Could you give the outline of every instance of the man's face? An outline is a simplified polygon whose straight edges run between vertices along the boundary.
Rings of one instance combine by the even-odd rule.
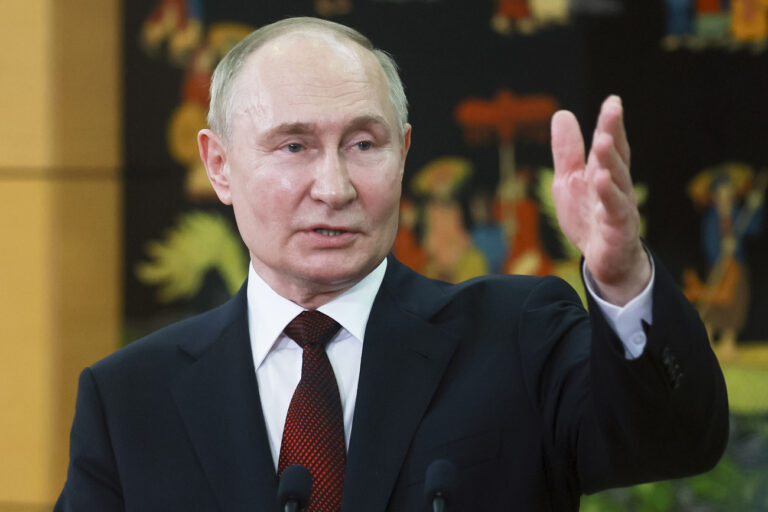
[[[350,43],[342,43],[328,35],[313,32],[283,35],[263,46],[248,58],[233,88],[234,104],[229,141],[225,145],[222,169],[225,185],[213,182],[221,200],[232,204],[241,236],[249,249],[254,268],[278,293],[301,304],[319,306],[313,295],[334,295],[356,284],[385,257],[394,240],[404,163],[410,140],[410,126],[401,138],[395,112],[388,98],[386,78],[374,56]]]

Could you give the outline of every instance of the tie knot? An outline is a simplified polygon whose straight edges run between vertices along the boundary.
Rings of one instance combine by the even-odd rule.
[[[292,320],[284,330],[285,334],[303,348],[316,345],[323,346],[339,331],[340,325],[334,320],[321,312],[313,310],[314,311],[304,311]]]

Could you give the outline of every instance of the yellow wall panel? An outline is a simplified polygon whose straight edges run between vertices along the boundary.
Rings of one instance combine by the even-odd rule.
[[[50,87],[53,70],[50,65],[51,49],[51,22],[52,8],[50,0],[3,0],[0,9],[0,48],[4,48],[0,55],[0,109],[4,120],[0,125],[0,165],[15,167],[38,167],[50,164],[52,145],[50,125],[50,110],[51,104]]]
[[[121,164],[120,115],[120,6],[118,0],[3,0],[0,14],[0,64],[0,109],[6,122],[0,124],[0,306],[4,319],[0,326],[0,511],[50,509],[64,482],[67,463],[68,433],[73,415],[78,373],[81,369],[120,346],[122,209],[119,170]]]
[[[116,168],[121,160],[120,114],[121,110],[121,74],[122,58],[120,42],[122,38],[120,12],[117,1],[91,0],[67,0],[54,3],[54,44],[52,65],[57,85],[52,89],[54,129],[53,153],[58,166],[75,170],[81,167]]]
[[[54,377],[51,392],[53,407],[50,426],[53,441],[49,455],[52,488],[48,491],[52,498],[60,491],[65,479],[68,460],[68,438],[74,410],[78,376],[82,369],[111,353],[119,346],[120,318],[122,314],[120,266],[122,241],[121,206],[122,195],[120,184],[116,176],[106,176],[102,175],[89,178],[59,180],[52,184],[51,207],[51,244],[56,253],[51,269],[52,281],[57,284],[51,291],[51,316],[53,340]]]
[[[3,180],[0,184],[0,204],[3,210],[0,216],[0,264],[2,284],[0,288],[0,311],[4,311],[4,321],[0,323],[0,363],[3,385],[0,385],[0,408],[3,418],[0,422],[0,439],[3,462],[0,466],[0,500],[12,497],[19,501],[41,501],[48,491],[45,475],[51,446],[49,431],[51,409],[52,364],[50,340],[51,323],[50,306],[50,280],[48,223],[50,202],[50,189],[43,180]]]

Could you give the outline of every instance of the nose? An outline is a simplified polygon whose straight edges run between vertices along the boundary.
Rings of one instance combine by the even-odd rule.
[[[338,151],[328,151],[317,164],[315,174],[310,193],[312,199],[323,202],[334,209],[341,209],[357,197],[357,192],[351,180],[345,161]]]

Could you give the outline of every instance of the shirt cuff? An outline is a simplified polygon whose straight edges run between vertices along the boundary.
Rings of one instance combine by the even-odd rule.
[[[635,359],[641,356],[647,340],[642,321],[652,325],[652,292],[655,279],[655,268],[653,259],[649,257],[651,268],[651,276],[648,284],[642,292],[623,307],[617,306],[606,301],[599,295],[599,289],[593,277],[588,270],[585,261],[582,265],[582,273],[587,290],[600,308],[608,323],[613,329],[623,344],[626,359]]]

